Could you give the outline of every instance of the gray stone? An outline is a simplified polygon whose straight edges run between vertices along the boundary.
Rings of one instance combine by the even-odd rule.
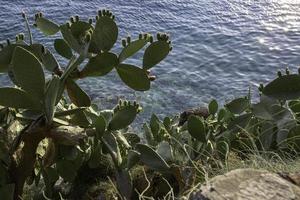
[[[227,173],[224,175],[216,176],[200,187],[200,190],[196,191],[190,196],[189,200],[300,200],[300,187],[285,179],[281,176],[277,174],[262,170],[248,169],[238,169]]]

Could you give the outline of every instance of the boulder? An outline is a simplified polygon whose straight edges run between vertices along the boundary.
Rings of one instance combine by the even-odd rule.
[[[199,190],[194,192],[190,195],[189,200],[256,200],[300,200],[300,187],[290,178],[295,176],[283,176],[279,174],[274,173],[263,170],[249,169],[237,169],[222,175],[217,176],[208,181],[207,183],[201,186]]]

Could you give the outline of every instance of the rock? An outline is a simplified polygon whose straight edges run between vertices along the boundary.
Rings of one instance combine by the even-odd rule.
[[[238,169],[227,173],[228,174],[217,176],[208,181],[206,184],[201,186],[199,190],[194,192],[189,198],[189,200],[255,200],[300,200],[300,187],[299,187],[291,181],[288,180],[278,174],[262,170],[248,169]]]
[[[178,125],[180,126],[184,125],[184,124],[188,119],[189,116],[194,115],[202,117],[205,119],[209,116],[209,112],[207,108],[205,107],[198,107],[200,108],[189,109],[181,113],[180,116]]]

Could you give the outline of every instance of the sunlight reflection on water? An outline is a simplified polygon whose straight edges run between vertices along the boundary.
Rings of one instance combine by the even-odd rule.
[[[262,0],[258,1],[252,0],[195,0],[191,1],[179,0],[131,0],[123,1],[103,0],[85,1],[75,0],[71,1],[47,0],[42,2],[33,0],[19,1],[2,0],[0,7],[0,39],[13,38],[16,33],[25,31],[18,13],[23,9],[32,15],[37,11],[43,11],[46,16],[60,22],[65,22],[69,16],[77,13],[85,18],[96,15],[95,8],[111,8],[117,17],[117,21],[120,26],[120,39],[130,33],[135,38],[140,31],[148,32],[165,31],[171,34],[174,48],[168,58],[152,71],[157,75],[157,80],[152,85],[152,90],[144,93],[135,92],[122,85],[118,77],[113,73],[106,77],[96,78],[80,81],[83,86],[92,96],[96,102],[100,102],[105,107],[111,107],[117,100],[116,93],[121,97],[138,98],[144,106],[145,111],[140,119],[147,117],[153,112],[163,115],[176,113],[184,109],[208,103],[210,99],[215,98],[223,102],[235,96],[246,94],[248,86],[252,85],[254,92],[258,83],[264,83],[276,76],[276,71],[287,66],[294,72],[300,63],[300,0]],[[44,40],[40,33],[34,32],[37,41],[44,41],[51,47],[54,38]],[[142,63],[137,59],[143,55],[139,54],[128,62],[138,65]],[[7,84],[6,78],[0,78],[0,84]],[[61,57],[60,61],[65,62]],[[15,20],[19,20],[17,24]]]

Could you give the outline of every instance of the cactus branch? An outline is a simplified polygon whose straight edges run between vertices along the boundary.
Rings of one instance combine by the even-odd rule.
[[[25,23],[28,33],[30,45],[34,44],[33,43],[33,40],[31,31],[28,19],[26,14],[23,10],[22,15],[25,21]]]

